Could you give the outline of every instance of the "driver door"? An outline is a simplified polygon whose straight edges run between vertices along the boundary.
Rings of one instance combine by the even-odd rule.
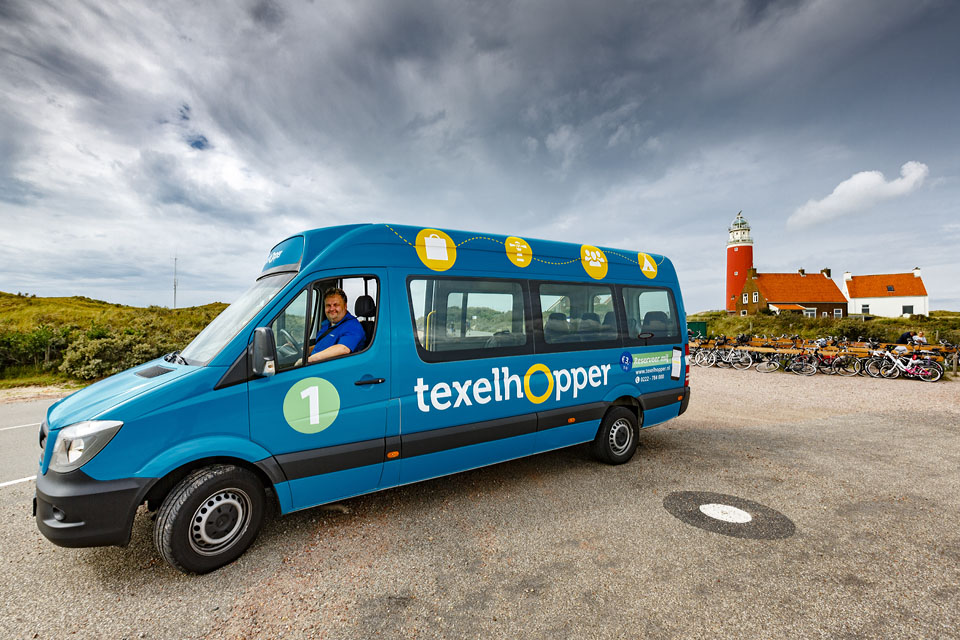
[[[390,367],[389,331],[375,329],[388,326],[388,309],[378,304],[387,302],[377,294],[386,274],[367,271],[361,276],[328,274],[306,286],[270,323],[277,345],[276,375],[249,381],[251,438],[274,454],[288,480],[294,509],[305,508],[378,489],[383,464]],[[366,345],[356,352],[330,360],[304,365],[323,311],[322,292],[329,285],[344,286],[358,279],[366,285],[359,293],[371,293],[375,304],[375,323]],[[354,313],[358,295],[348,298],[348,309]]]

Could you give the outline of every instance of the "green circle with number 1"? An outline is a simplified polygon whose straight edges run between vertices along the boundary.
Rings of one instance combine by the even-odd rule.
[[[306,434],[313,434],[322,431],[331,425],[337,418],[340,407],[340,399],[338,391],[333,384],[322,378],[311,377],[299,381],[289,389],[284,399],[283,408],[284,416],[287,422],[294,430]]]

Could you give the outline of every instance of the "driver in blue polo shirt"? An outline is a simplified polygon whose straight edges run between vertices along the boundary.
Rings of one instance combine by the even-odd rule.
[[[308,358],[308,364],[347,354],[360,350],[366,345],[366,335],[359,321],[347,311],[347,296],[342,289],[333,287],[326,290],[324,294],[324,304],[326,319],[322,322],[317,335],[315,347]]]

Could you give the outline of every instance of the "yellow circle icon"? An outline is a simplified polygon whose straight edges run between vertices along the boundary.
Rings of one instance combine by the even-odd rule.
[[[608,269],[608,261],[603,251],[596,247],[589,245],[582,245],[581,250],[581,260],[583,267],[588,275],[595,279],[601,279],[606,276]]]
[[[517,266],[523,268],[529,266],[532,261],[532,250],[528,242],[521,238],[513,236],[506,238],[505,245],[506,255],[511,262]]]
[[[648,254],[642,253],[638,253],[638,261],[642,272],[647,278],[652,279],[656,277],[658,272],[658,266],[654,258]]]
[[[427,267],[435,271],[445,271],[452,267],[456,260],[456,246],[452,239],[444,232],[434,229],[423,229],[418,233],[415,246],[418,256]]]
[[[554,379],[550,370],[546,365],[538,363],[531,366],[527,371],[523,379],[524,391],[529,401],[535,404],[540,404],[547,400],[553,392],[554,386]],[[539,396],[535,396],[530,389],[530,378],[532,374],[538,372],[546,374],[548,381],[548,387],[545,393]]]

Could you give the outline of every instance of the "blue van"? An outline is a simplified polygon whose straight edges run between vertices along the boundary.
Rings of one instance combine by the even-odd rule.
[[[40,532],[57,545],[75,547],[127,544],[139,505],[157,512],[153,539],[161,556],[180,571],[209,572],[239,557],[257,536],[269,499],[283,514],[375,491],[586,442],[599,460],[613,465],[627,462],[636,450],[639,430],[681,415],[689,400],[685,313],[674,266],[661,255],[586,245],[385,224],[365,224],[316,229],[288,238],[272,249],[257,281],[181,351],[98,382],[52,405],[40,430],[41,457],[33,509]]]

